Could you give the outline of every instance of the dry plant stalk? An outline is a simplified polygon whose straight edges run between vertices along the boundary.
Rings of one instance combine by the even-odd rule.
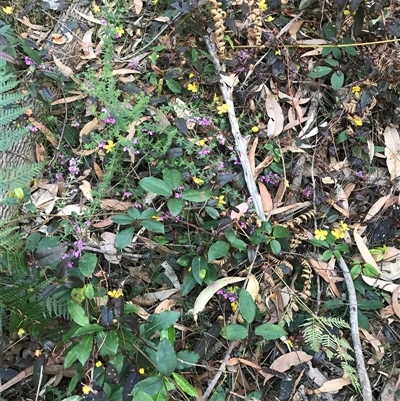
[[[215,0],[210,0],[210,12],[212,16],[215,26],[214,41],[217,48],[217,53],[219,57],[224,57],[225,53],[225,42],[224,38],[225,34],[225,26],[226,12],[221,9],[222,3]]]

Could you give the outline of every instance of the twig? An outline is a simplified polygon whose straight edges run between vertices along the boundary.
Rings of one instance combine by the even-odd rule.
[[[254,208],[260,221],[265,221],[266,219],[260,193],[259,195],[253,174],[247,154],[247,140],[241,135],[239,126],[235,111],[233,100],[233,84],[231,88],[221,79],[219,82],[220,89],[225,102],[228,106],[228,114],[232,132],[235,142],[235,147],[243,169],[248,190],[254,204]],[[215,45],[208,36],[203,36],[209,53],[213,61],[214,66],[217,72],[222,71],[221,65],[216,53]]]
[[[350,272],[346,263],[343,258],[339,258],[339,265],[343,273],[347,288],[350,308],[350,321],[351,333],[356,362],[357,369],[364,401],[372,401],[373,399],[371,387],[369,379],[365,365],[359,333],[358,317],[357,312],[357,299],[354,284]]]

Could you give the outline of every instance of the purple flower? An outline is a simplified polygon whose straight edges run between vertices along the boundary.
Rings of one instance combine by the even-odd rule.
[[[78,239],[80,240],[74,242],[75,247],[76,245],[76,249],[77,250],[73,251],[73,255],[75,258],[79,258],[81,255],[83,248],[85,245],[85,244],[82,239]]]
[[[212,124],[212,120],[205,118],[207,117],[202,117],[198,122],[199,125],[202,126],[208,126]]]
[[[40,129],[36,126],[33,126],[33,125],[29,127],[29,130],[32,132],[36,132]]]
[[[132,196],[132,193],[128,191],[125,191],[123,195],[123,198],[128,198]]]
[[[74,175],[78,175],[80,171],[78,167],[77,166],[77,160],[75,158],[71,158],[69,162],[69,166],[68,170],[70,174]]]
[[[63,174],[61,173],[56,173],[55,176],[56,180],[63,180]]]
[[[225,138],[222,134],[218,134],[217,137],[218,140],[221,145],[225,145]]]
[[[27,56],[25,56],[24,59],[24,61],[27,66],[34,65],[36,64],[32,59]]]
[[[211,153],[211,149],[207,148],[206,149],[202,149],[197,153],[200,155],[206,156],[207,155]]]
[[[177,192],[175,192],[174,197],[177,198],[177,199],[182,197],[182,194]]]
[[[220,162],[219,162],[217,166],[217,170],[222,170],[224,167],[224,162],[222,161]]]

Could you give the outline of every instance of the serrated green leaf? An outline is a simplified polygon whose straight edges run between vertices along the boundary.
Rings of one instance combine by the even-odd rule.
[[[122,249],[129,245],[132,240],[135,230],[132,226],[121,231],[116,235],[115,240],[115,248],[120,249]]]
[[[171,196],[172,194],[172,188],[166,183],[162,180],[155,177],[145,177],[139,181],[139,185],[144,189],[149,192],[150,192],[163,196]]]
[[[237,324],[231,324],[226,326],[221,330],[221,336],[228,340],[240,340],[248,337],[248,330],[244,326]]]
[[[287,335],[287,332],[279,326],[274,324],[268,323],[266,323],[256,327],[255,332],[256,335],[260,335],[261,336],[266,340],[274,340],[286,335]]]
[[[80,305],[75,302],[69,299],[68,304],[68,310],[74,322],[78,324],[80,326],[84,326],[88,324],[89,324],[89,319],[86,313],[86,312]]]
[[[239,298],[239,305],[240,311],[243,317],[246,321],[248,323],[252,323],[255,317],[256,311],[256,306],[254,301],[252,297],[248,291],[246,289],[242,288],[240,291]]]
[[[210,262],[212,261],[223,257],[226,256],[229,250],[229,245],[227,242],[223,241],[218,241],[211,245],[209,249],[208,254],[208,261]]]

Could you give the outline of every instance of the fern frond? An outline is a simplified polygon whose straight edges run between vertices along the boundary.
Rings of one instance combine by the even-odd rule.
[[[25,127],[15,129],[7,130],[0,132],[0,152],[6,151],[8,149],[16,142],[22,138],[27,132],[27,128]]]
[[[15,92],[13,93],[4,93],[0,94],[0,107],[3,107],[8,106],[14,104],[25,97],[26,96],[20,93]]]
[[[1,170],[0,171],[0,196],[6,193],[11,190],[28,185],[31,180],[37,175],[43,166],[40,164],[29,164],[25,165],[16,167],[7,167]]]
[[[1,74],[0,89],[0,93],[3,93],[11,90],[18,86],[19,82],[20,81],[16,81],[14,75],[10,73],[2,71],[1,68],[1,64],[0,67]]]
[[[27,107],[23,107],[19,106],[20,107],[15,107],[7,109],[1,109],[0,112],[0,125],[6,125],[11,123],[17,118],[23,114],[26,111]]]

